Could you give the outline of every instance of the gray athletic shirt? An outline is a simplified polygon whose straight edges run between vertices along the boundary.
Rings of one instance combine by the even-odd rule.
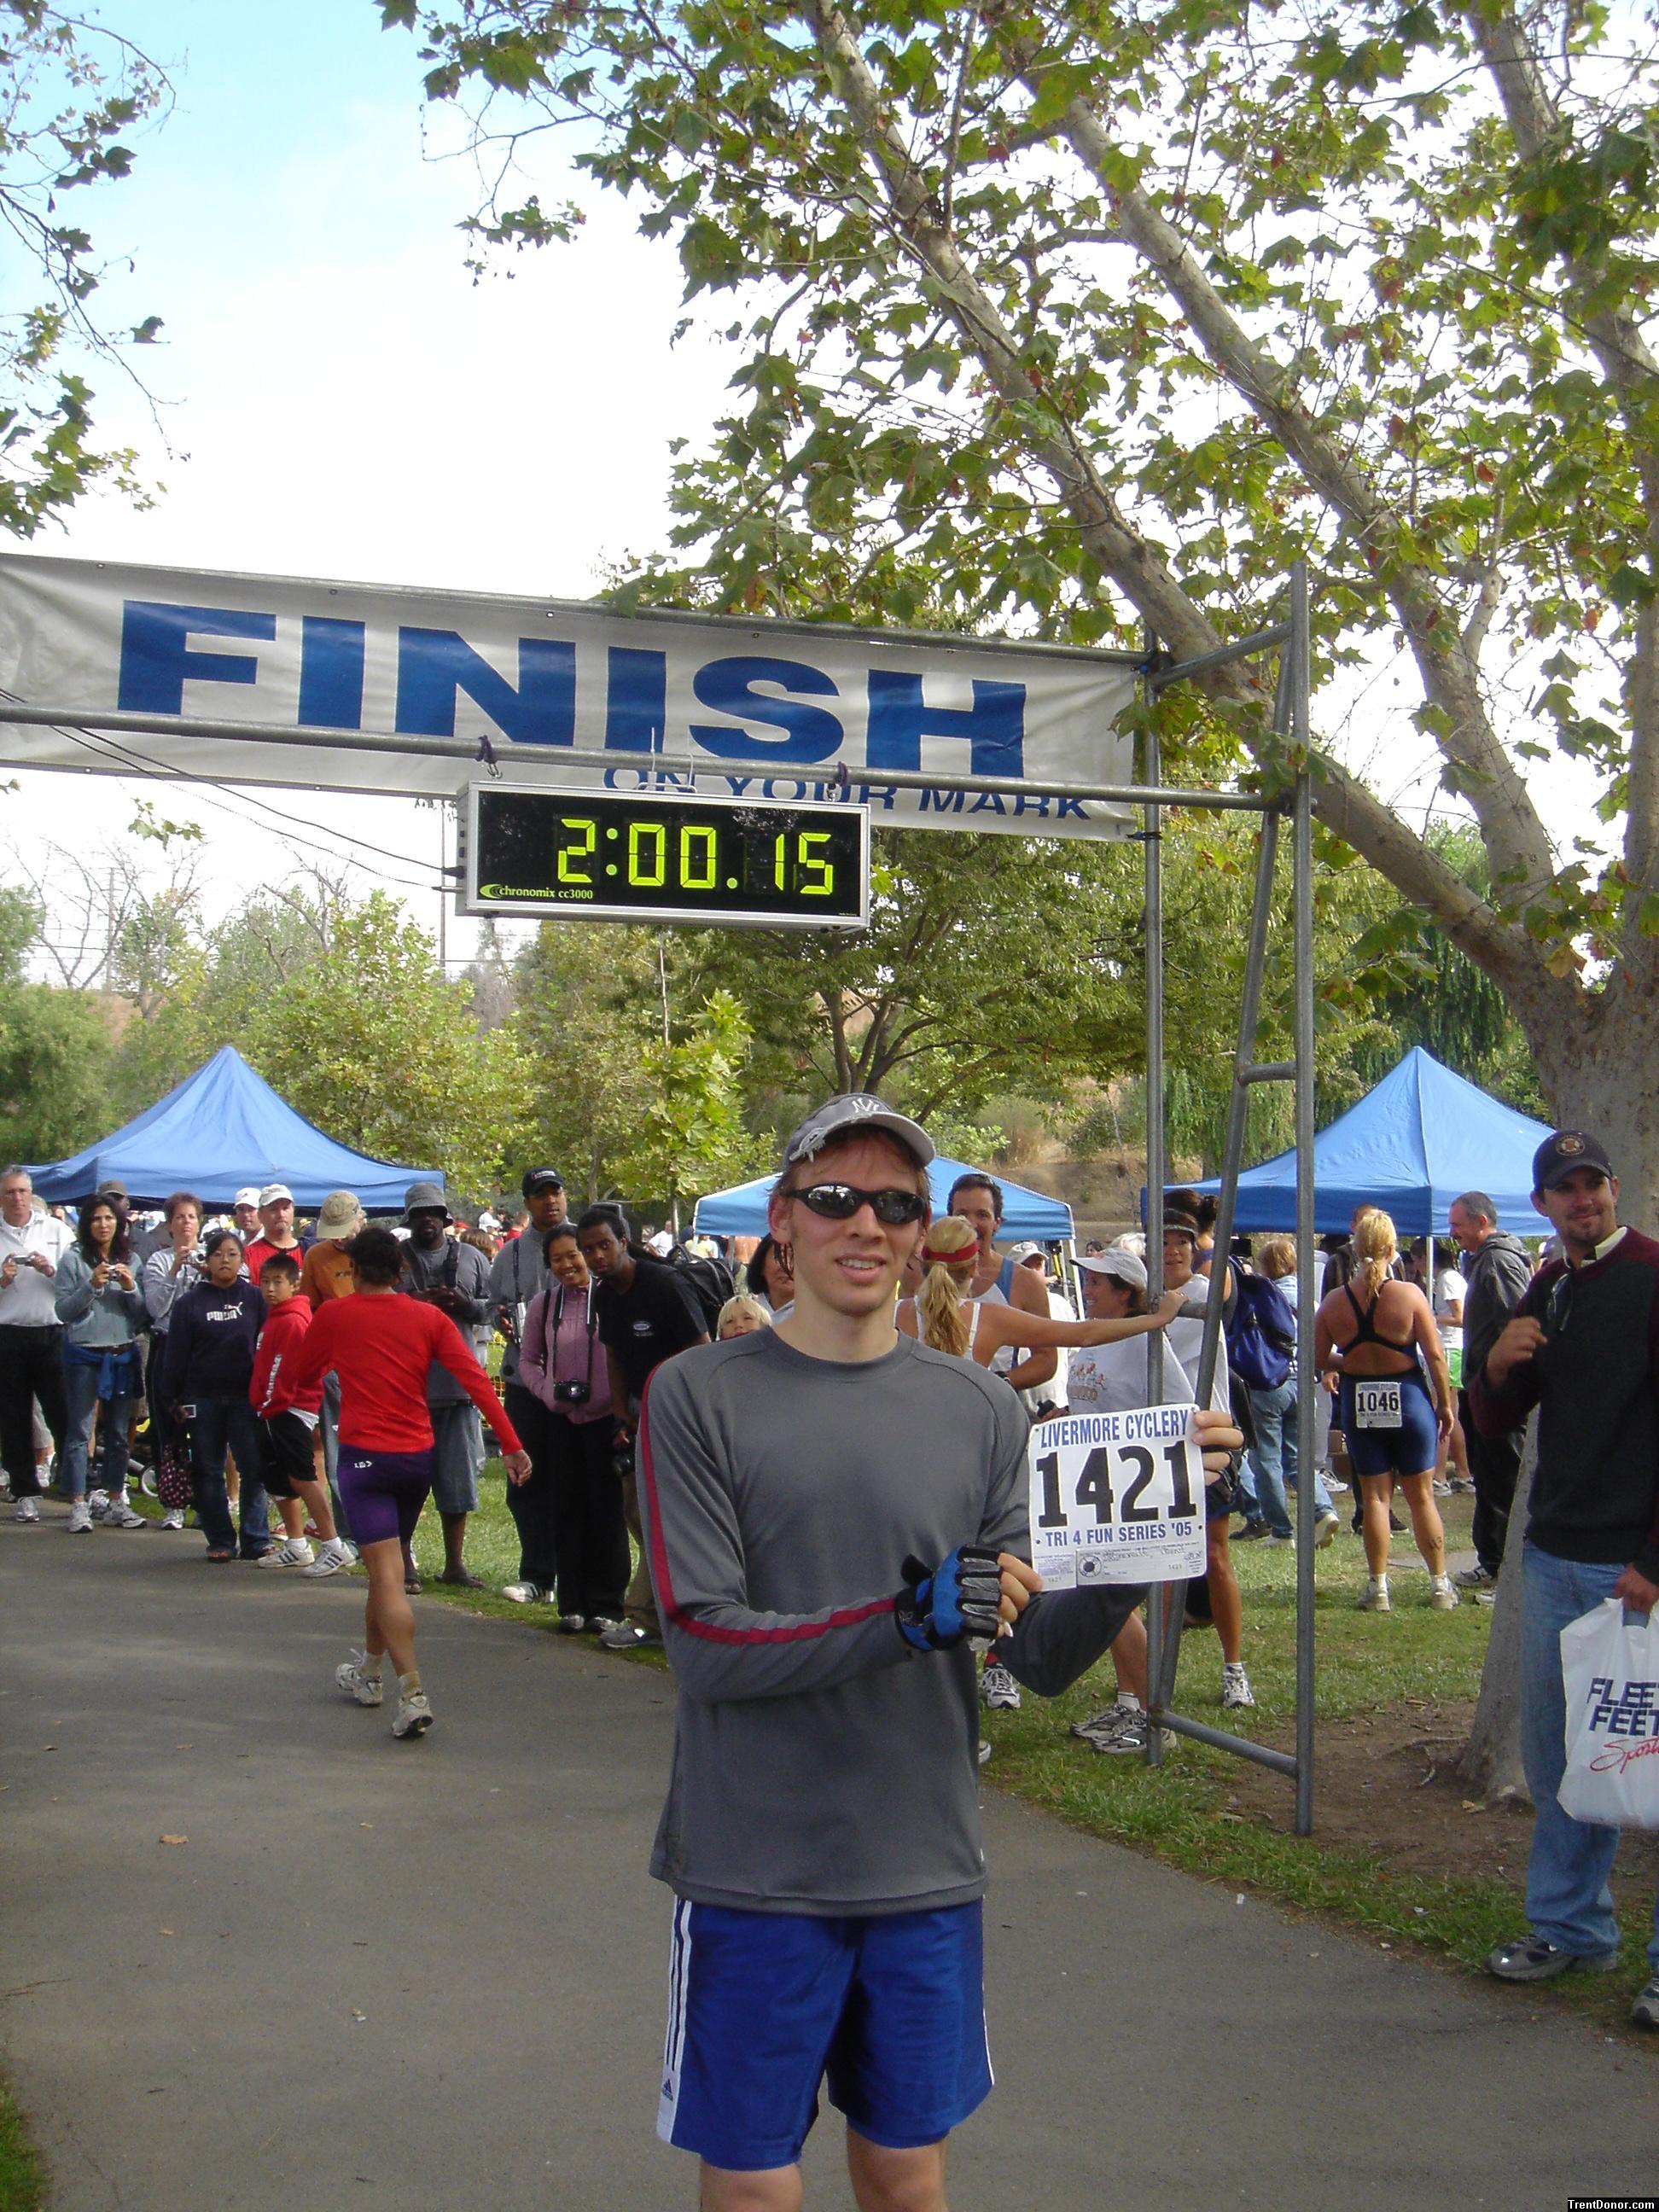
[[[1029,1557],[1025,1464],[1029,1423],[1016,1395],[999,1377],[903,1337],[878,1361],[842,1364],[805,1357],[769,1330],[687,1352],[656,1369],[648,1383],[639,1441],[640,1502],[649,1560],[678,1695],[673,1765],[651,1872],[691,1900],[763,1911],[875,1915],[946,1906],[977,1899],[986,1885],[978,1808],[976,1668],[969,1649],[918,1654],[902,1639],[892,1612],[907,1554],[933,1565],[956,1547],[974,1542]]]

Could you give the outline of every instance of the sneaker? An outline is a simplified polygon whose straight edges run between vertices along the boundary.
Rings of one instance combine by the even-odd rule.
[[[1144,1750],[1146,1740],[1147,1721],[1146,1712],[1138,1703],[1131,1704],[1121,1698],[1085,1722],[1073,1724],[1070,1732],[1100,1753]]]
[[[109,1510],[110,1502],[106,1491],[101,1488],[94,1488],[88,1492],[86,1502],[92,1521],[100,1522],[105,1518]]]
[[[147,1518],[131,1509],[125,1495],[112,1501],[102,1522],[106,1527],[125,1529],[142,1528],[149,1526]]]
[[[1490,1590],[1495,1587],[1497,1577],[1483,1565],[1478,1564],[1463,1570],[1452,1577],[1453,1583],[1457,1589],[1475,1591]]]
[[[602,1641],[605,1636],[615,1630],[619,1625],[618,1617],[593,1615],[586,1618],[584,1623],[584,1633],[599,1638]]]
[[[989,1761],[992,1756],[993,1747],[989,1741],[981,1737],[978,1741],[977,1754],[977,1762],[981,1767]]]
[[[350,1660],[336,1668],[335,1674],[337,1687],[363,1706],[378,1707],[382,1704],[383,1685],[378,1674],[372,1678],[361,1672],[368,1659],[367,1650],[354,1650]]]
[[[1358,1601],[1358,1609],[1383,1613],[1391,1613],[1391,1600],[1386,1580],[1374,1581],[1368,1582],[1367,1590]]]
[[[631,1622],[624,1620],[617,1623],[599,1635],[600,1648],[611,1651],[628,1651],[647,1646],[660,1646],[661,1638]]]
[[[400,1692],[398,1709],[391,1731],[395,1738],[419,1737],[433,1725],[434,1716],[423,1689],[417,1688],[410,1692]]]
[[[545,1602],[545,1594],[540,1587],[532,1583],[520,1581],[512,1583],[503,1587],[500,1594],[504,1598],[519,1605]]]
[[[1448,1497],[1453,1494],[1451,1482],[1443,1479],[1435,1479],[1431,1484],[1432,1494],[1437,1497]]]
[[[1455,1475],[1449,1479],[1449,1486],[1453,1494],[1474,1494],[1475,1486],[1472,1479]]]
[[[1489,1953],[1485,1962],[1487,1971],[1497,1978],[1511,1982],[1527,1983],[1547,1980],[1580,1966],[1601,1972],[1612,1972],[1619,1963],[1616,1951],[1590,1957],[1570,1953],[1533,1934],[1505,1942]]]
[[[339,1540],[324,1540],[314,1557],[301,1570],[305,1576],[313,1578],[323,1578],[335,1574],[351,1564],[351,1549]]]
[[[561,1616],[556,1624],[556,1632],[564,1635],[577,1635],[584,1632],[588,1626],[586,1617],[578,1613],[568,1613]]]
[[[1224,1710],[1255,1709],[1255,1702],[1243,1664],[1224,1664],[1222,1705]]]
[[[87,1499],[82,1498],[71,1502],[66,1533],[90,1533],[94,1525],[92,1513]]]
[[[981,1700],[988,1709],[1018,1711],[1021,1706],[1020,1691],[1012,1674],[1006,1665],[995,1661],[987,1663],[981,1670]]]
[[[303,1568],[313,1564],[314,1556],[311,1546],[301,1537],[288,1539],[264,1553],[256,1562],[262,1568],[298,1566]]]
[[[1315,1527],[1315,1547],[1317,1551],[1328,1548],[1340,1530],[1340,1518],[1334,1510],[1325,1510],[1316,1516]]]
[[[16,1504],[13,1516],[14,1520],[19,1522],[38,1524],[40,1521],[40,1513],[37,1501],[33,1496],[21,1498]]]
[[[1232,1542],[1242,1542],[1265,1539],[1268,1533],[1265,1521],[1247,1518],[1242,1527],[1231,1539]]]
[[[185,1524],[185,1518],[183,1510],[175,1508],[165,1510],[159,1526],[164,1531],[183,1531]]]
[[[1439,1577],[1431,1578],[1428,1602],[1431,1608],[1443,1612],[1458,1609],[1460,1602],[1458,1594],[1444,1574]]]
[[[1648,1981],[1638,1994],[1632,2006],[1631,2018],[1633,2024],[1650,2028],[1659,2028],[1659,1975],[1656,1975]]]

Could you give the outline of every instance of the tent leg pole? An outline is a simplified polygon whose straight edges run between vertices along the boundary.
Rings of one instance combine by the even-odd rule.
[[[1315,1133],[1312,814],[1309,754],[1310,744],[1310,638],[1307,564],[1298,562],[1291,576],[1291,734],[1298,765],[1292,821],[1295,1036],[1294,1131],[1297,1152],[1296,1219],[1298,1316],[1310,1351],[1316,1295],[1314,1282]],[[1310,1835],[1313,1826],[1315,1709],[1314,1504],[1316,1375],[1308,1357],[1298,1360],[1296,1417],[1297,1432],[1295,1833]]]

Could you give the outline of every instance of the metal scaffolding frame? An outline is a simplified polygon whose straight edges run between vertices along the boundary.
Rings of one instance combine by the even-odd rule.
[[[1283,1080],[1293,1085],[1297,1163],[1296,1231],[1300,1316],[1310,1328],[1315,1307],[1312,1150],[1314,1132],[1310,737],[1310,640],[1306,564],[1291,571],[1289,619],[1212,653],[1173,664],[1150,655],[1145,678],[1153,691],[1277,648],[1280,658],[1273,726],[1299,766],[1291,788],[1280,798],[1164,786],[1156,735],[1146,735],[1140,782],[1114,785],[882,770],[883,784],[981,793],[1042,795],[1104,802],[1142,810],[1146,891],[1147,1152],[1147,1272],[1154,1299],[1163,1289],[1164,1021],[1161,823],[1166,807],[1259,813],[1262,817],[1234,1076],[1221,1173],[1215,1251],[1224,1256],[1231,1237],[1236,1183],[1243,1162],[1249,1092],[1254,1084]],[[1306,1358],[1298,1362],[1297,1546],[1296,1753],[1286,1753],[1180,1715],[1173,1708],[1186,1584],[1152,1584],[1149,1606],[1149,1764],[1160,1764],[1163,1733],[1178,1734],[1248,1759],[1294,1778],[1296,1833],[1312,1831],[1315,1375]],[[41,724],[84,731],[224,737],[241,742],[451,757],[462,771],[479,763],[476,740],[308,729],[194,717],[53,706],[0,698],[0,726]],[[1256,1063],[1254,1051],[1281,821],[1291,825],[1295,1054],[1290,1061]],[[562,756],[574,769],[679,773],[696,765],[664,754],[568,749]],[[1226,1272],[1212,1268],[1195,1394],[1200,1407],[1209,1402],[1218,1355]],[[1163,1335],[1148,1337],[1149,1382],[1155,1401],[1163,1390]],[[812,779],[846,786],[868,778],[833,762],[814,769]],[[146,770],[117,758],[103,772],[143,776]],[[151,770],[161,780],[201,781],[200,776]],[[302,763],[296,758],[294,787],[306,787]]]

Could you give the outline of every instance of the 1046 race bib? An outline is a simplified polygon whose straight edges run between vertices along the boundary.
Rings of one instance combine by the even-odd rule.
[[[1066,1589],[1097,1583],[1135,1583],[1190,1578],[1206,1571],[1204,1473],[1200,1449],[1192,1434],[1192,1407],[1176,1404],[1112,1413],[1063,1415],[1037,1425],[1032,1431],[1028,1456],[1032,1562],[1049,1589]]]
[[[1402,1426],[1401,1386],[1398,1380],[1354,1381],[1353,1399],[1356,1428],[1365,1430],[1398,1430]]]

